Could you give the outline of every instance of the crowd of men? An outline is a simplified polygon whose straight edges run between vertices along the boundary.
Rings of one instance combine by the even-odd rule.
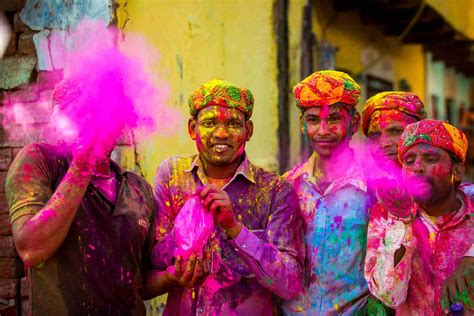
[[[250,90],[227,81],[214,79],[200,85],[189,97],[188,131],[197,148],[197,154],[169,157],[158,166],[153,190],[142,177],[123,169],[109,157],[116,143],[100,137],[87,144],[76,143],[67,147],[38,143],[25,146],[16,157],[7,175],[6,189],[16,250],[29,271],[33,315],[145,315],[144,300],[168,293],[164,315],[438,315],[474,312],[474,229],[471,185],[462,183],[468,142],[462,131],[446,122],[427,119],[422,101],[414,93],[395,91],[382,92],[367,100],[361,114],[356,110],[361,90],[358,84],[345,73],[327,70],[315,72],[294,87],[295,105],[299,107],[301,132],[312,148],[311,158],[280,176],[253,165],[244,148],[253,135],[252,114],[254,99]],[[215,227],[203,251],[184,258],[175,254],[174,220],[187,200],[195,194],[199,195],[206,211],[213,214]],[[61,108],[67,108],[69,102],[60,83],[52,97]],[[367,141],[362,145],[351,140],[361,126]]]

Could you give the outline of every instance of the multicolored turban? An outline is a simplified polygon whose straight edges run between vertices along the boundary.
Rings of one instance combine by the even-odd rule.
[[[330,105],[340,102],[354,107],[359,102],[361,88],[348,74],[342,72],[330,70],[322,70],[314,73],[306,78],[294,87],[293,91],[295,100],[297,101],[297,106],[301,108]]]
[[[407,126],[401,136],[398,146],[398,157],[400,161],[406,152],[415,145],[420,143],[424,143],[441,148],[456,156],[458,158],[463,162],[465,161],[468,144],[467,138],[463,132],[457,128],[445,122],[436,120],[426,119],[410,124]]]
[[[244,113],[247,120],[251,117],[253,108],[254,100],[252,93],[246,88],[241,88],[228,81],[213,79],[199,86],[190,96],[188,102],[191,116],[196,116],[199,111],[205,107],[214,105],[238,109]]]
[[[418,96],[410,92],[394,91],[385,92],[379,93],[368,99],[365,104],[362,113],[362,130],[367,137],[371,119],[372,119],[375,112],[382,111],[398,111],[414,117],[418,121],[424,119],[426,115],[422,101]]]

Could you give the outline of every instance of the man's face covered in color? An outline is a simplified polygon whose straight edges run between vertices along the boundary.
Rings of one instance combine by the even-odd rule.
[[[393,161],[398,161],[398,152],[397,147],[401,135],[406,126],[416,121],[415,118],[400,111],[394,110],[382,110],[374,113],[369,125],[368,134],[370,150],[377,157],[382,157],[384,156]]]
[[[310,107],[304,110],[301,119],[301,125],[302,131],[309,141],[313,150],[323,157],[329,158],[336,151],[348,145],[352,135],[357,125],[356,118],[350,115],[347,109],[343,106],[339,104],[332,104],[334,105]]]
[[[245,149],[245,144],[250,138],[252,134],[252,125],[251,121],[246,121],[244,113],[236,109],[219,106],[209,106],[199,111],[196,118],[191,118],[189,128],[190,135],[196,142],[197,147],[203,162],[218,166],[223,166],[231,164],[235,162],[242,157]]]
[[[455,182],[460,181],[461,177],[453,167],[454,165],[448,152],[440,148],[423,143],[420,143],[409,149],[402,157],[403,171],[403,177],[406,183],[416,202],[420,204],[433,204],[446,198],[455,188]]]

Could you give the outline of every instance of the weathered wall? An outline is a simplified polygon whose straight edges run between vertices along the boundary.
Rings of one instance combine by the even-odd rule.
[[[273,28],[273,0],[250,2],[245,0],[235,1],[171,1],[119,0],[117,12],[118,25],[126,32],[138,32],[144,35],[151,44],[159,50],[160,62],[155,69],[169,85],[169,94],[167,102],[181,111],[185,117],[189,116],[187,101],[189,95],[199,84],[213,78],[223,78],[250,89],[255,97],[255,106],[253,118],[255,128],[253,136],[247,147],[251,160],[257,164],[273,170],[277,170],[277,150],[278,146],[277,133],[278,114],[276,77],[277,71],[275,42]],[[177,136],[171,137],[158,136],[144,144],[140,144],[138,152],[140,164],[147,179],[152,182],[158,164],[165,158],[172,155],[196,152],[195,146],[188,135],[186,122],[181,123]]]
[[[11,1],[7,2],[1,1],[0,6],[0,12],[4,12],[12,30],[12,35],[7,49],[2,60],[0,57],[0,113],[6,103],[14,99],[30,107],[36,107],[37,101],[47,96],[47,92],[38,90],[33,87],[29,87],[30,82],[44,79],[45,74],[36,72],[35,68],[37,59],[32,38],[35,32],[26,26],[19,17],[20,11],[24,5],[24,1]],[[8,169],[13,159],[20,149],[28,140],[15,140],[9,139],[2,125],[0,129],[0,315],[18,315],[28,311],[28,284],[26,280],[23,265],[16,253],[11,234],[11,227],[5,193],[5,180]],[[33,138],[38,135],[31,135]]]

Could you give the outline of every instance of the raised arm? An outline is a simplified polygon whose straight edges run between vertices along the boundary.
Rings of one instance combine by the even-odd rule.
[[[12,164],[7,176],[6,187],[7,198],[9,203],[12,225],[12,230],[14,241],[18,254],[27,266],[37,267],[51,258],[64,241],[92,176],[90,158],[86,152],[73,158],[72,162],[67,172],[55,190],[52,190],[54,180],[52,176],[52,172],[47,166],[46,160],[38,145],[29,145],[22,149]]]

